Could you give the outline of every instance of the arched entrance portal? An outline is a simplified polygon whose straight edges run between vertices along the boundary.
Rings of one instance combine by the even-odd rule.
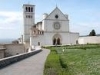
[[[56,45],[56,38],[54,38],[53,41],[53,45]]]
[[[61,45],[61,35],[59,34],[55,34],[53,37],[53,45]]]
[[[57,41],[57,45],[60,45],[60,38],[58,38]]]

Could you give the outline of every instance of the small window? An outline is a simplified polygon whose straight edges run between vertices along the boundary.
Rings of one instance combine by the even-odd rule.
[[[57,15],[55,15],[55,17],[57,20],[59,16]]]
[[[27,17],[30,18],[30,15]]]
[[[32,16],[29,17],[32,18]]]
[[[27,14],[26,17],[27,19]]]
[[[28,15],[26,15],[26,18],[32,18],[32,16]]]
[[[38,46],[40,46],[40,42],[38,42]]]

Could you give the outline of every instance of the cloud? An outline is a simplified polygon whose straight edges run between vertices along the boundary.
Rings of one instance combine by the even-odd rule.
[[[22,19],[22,13],[20,12],[16,12],[4,11],[0,11],[0,24],[8,24],[13,22],[17,20],[21,21]]]
[[[10,38],[11,37],[18,37],[19,39],[20,35],[24,34],[23,33],[23,13],[22,12],[10,11],[0,11],[0,33],[1,35],[5,34],[7,36],[6,37]],[[39,15],[36,15],[36,19],[39,19],[40,21]],[[4,38],[5,36],[0,36],[0,38]]]
[[[6,30],[4,29],[8,30],[6,29],[10,30],[8,29],[14,29],[18,26],[20,26],[16,24],[22,24],[22,13],[21,12],[17,12],[5,11],[0,11],[0,29],[4,30],[2,29]]]
[[[23,18],[22,20],[23,16],[22,12],[18,12],[12,11],[14,12],[10,11],[0,11],[0,36],[1,34],[0,38],[11,38],[12,37],[17,38],[18,36],[18,39],[23,32],[23,20],[22,22]],[[5,36],[2,36],[3,35]]]
[[[0,27],[0,30],[14,30],[16,28],[12,27]]]
[[[91,28],[89,29],[94,28],[100,28],[100,23],[98,22],[90,22],[86,23],[78,23],[77,25],[83,28]]]

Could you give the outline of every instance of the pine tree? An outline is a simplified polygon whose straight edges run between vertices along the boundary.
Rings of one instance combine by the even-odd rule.
[[[90,32],[89,36],[96,36],[95,30],[94,29]]]

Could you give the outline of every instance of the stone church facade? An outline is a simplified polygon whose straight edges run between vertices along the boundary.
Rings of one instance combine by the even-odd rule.
[[[59,45],[70,45],[77,44],[79,36],[79,33],[76,33],[70,32],[69,27],[69,22],[68,15],[64,14],[57,6],[50,14],[44,13],[43,16],[43,20],[39,22],[36,25],[35,22],[35,6],[33,5],[28,4],[24,4],[23,6],[24,12],[23,10],[24,22],[24,43],[30,43],[31,46],[37,46],[39,45],[44,46]]]

